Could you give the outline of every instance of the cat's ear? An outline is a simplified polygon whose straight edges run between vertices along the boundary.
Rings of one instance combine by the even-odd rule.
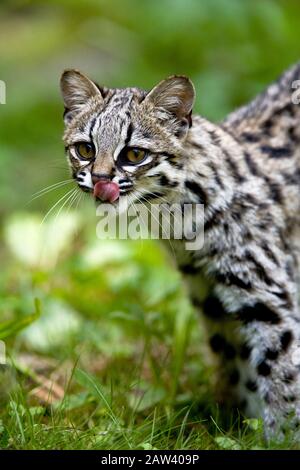
[[[70,122],[76,114],[80,111],[90,98],[97,96],[101,101],[103,98],[100,89],[94,82],[77,70],[71,69],[72,70],[67,70],[62,74],[60,82],[61,91],[65,107],[65,111],[64,118],[66,123]]]
[[[183,125],[186,123],[191,124],[191,115],[193,106],[195,99],[195,90],[193,84],[190,79],[184,76],[172,76],[162,81],[149,92],[145,99],[145,101],[149,102],[158,110],[167,112],[167,114],[177,118]]]

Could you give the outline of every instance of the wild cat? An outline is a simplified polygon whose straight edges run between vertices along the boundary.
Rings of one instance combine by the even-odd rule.
[[[236,402],[246,415],[263,417],[266,438],[278,437],[287,426],[297,426],[300,415],[300,315],[298,302],[300,237],[300,106],[292,103],[293,84],[300,76],[300,64],[288,70],[252,102],[229,115],[223,122],[216,124],[192,113],[196,93],[192,83],[186,76],[172,76],[162,81],[149,92],[138,88],[113,89],[99,86],[77,70],[67,70],[62,74],[61,87],[65,108],[65,128],[64,139],[67,155],[74,179],[82,190],[91,193],[96,199],[118,205],[127,196],[131,203],[142,201],[148,204],[161,201],[182,204],[191,202],[204,204],[204,245],[201,250],[187,251],[179,241],[174,245],[177,264],[186,280],[192,302],[200,312],[206,326],[210,347],[218,359],[223,400]]]

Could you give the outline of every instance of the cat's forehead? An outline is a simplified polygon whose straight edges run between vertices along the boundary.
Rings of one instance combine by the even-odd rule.
[[[102,143],[108,143],[118,140],[130,125],[134,124],[134,128],[137,133],[143,132],[149,133],[151,126],[151,119],[140,106],[146,96],[147,92],[138,88],[108,89],[103,88],[102,93],[104,98],[103,102],[98,104],[97,101],[85,109],[80,118],[71,123],[67,137],[71,140],[96,140],[100,139]],[[156,123],[153,122],[154,126],[153,131]]]

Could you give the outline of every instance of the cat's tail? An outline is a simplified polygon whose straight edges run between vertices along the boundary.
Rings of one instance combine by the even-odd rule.
[[[244,133],[248,127],[254,133],[260,135],[263,133],[279,141],[285,142],[292,141],[300,146],[300,62],[290,68],[285,72],[263,92],[247,105],[240,108],[232,113],[223,121],[222,125],[226,128],[228,128],[237,135]]]

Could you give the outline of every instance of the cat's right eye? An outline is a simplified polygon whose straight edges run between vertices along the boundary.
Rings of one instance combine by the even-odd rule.
[[[85,142],[79,142],[74,145],[74,147],[78,156],[81,158],[86,159],[90,159],[94,158],[95,154],[94,146],[92,144]]]

